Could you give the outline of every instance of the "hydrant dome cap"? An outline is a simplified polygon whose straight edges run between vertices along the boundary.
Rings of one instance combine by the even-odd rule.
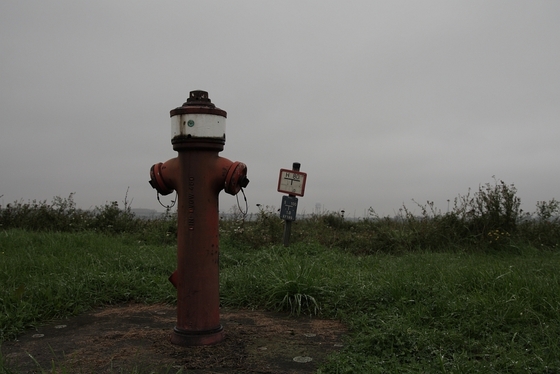
[[[195,90],[190,92],[189,98],[187,100],[182,106],[171,110],[170,115],[172,117],[177,115],[186,114],[209,114],[221,116],[227,119],[227,115],[226,111],[216,108],[215,104],[211,103],[211,101],[208,96],[208,92],[200,90]]]
[[[190,92],[190,96],[189,97],[183,105],[184,106],[196,106],[194,105],[202,106],[206,106],[214,108],[216,106],[215,105],[211,103],[211,101],[208,96],[208,92],[200,90],[195,90]]]

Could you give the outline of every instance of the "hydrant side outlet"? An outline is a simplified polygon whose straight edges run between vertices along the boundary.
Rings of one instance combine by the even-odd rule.
[[[150,179],[149,184],[155,189],[162,195],[167,195],[173,192],[173,188],[167,185],[162,175],[162,170],[163,164],[159,163],[153,165],[150,170]]]
[[[236,195],[240,190],[248,185],[249,181],[246,176],[247,174],[247,168],[245,164],[237,161],[232,164],[229,169],[227,175],[224,188],[225,192],[232,195]]]

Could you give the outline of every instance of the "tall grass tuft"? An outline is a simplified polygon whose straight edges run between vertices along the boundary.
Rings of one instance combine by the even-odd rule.
[[[314,262],[293,256],[282,256],[279,260],[274,268],[270,270],[270,279],[266,292],[268,299],[266,306],[279,311],[288,311],[297,315],[304,314],[313,315],[317,315],[321,309],[318,300],[324,293],[328,292],[322,282],[321,270]]]

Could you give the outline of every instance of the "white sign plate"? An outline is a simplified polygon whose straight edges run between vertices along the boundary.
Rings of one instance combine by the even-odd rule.
[[[281,169],[280,172],[277,192],[281,192],[297,196],[304,196],[306,179],[307,174],[303,172],[285,169]]]

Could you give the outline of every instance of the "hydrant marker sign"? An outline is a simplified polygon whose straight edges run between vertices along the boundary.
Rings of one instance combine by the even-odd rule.
[[[278,192],[286,193],[290,195],[300,196],[304,196],[306,179],[307,174],[303,172],[296,171],[287,169],[281,169],[279,177],[278,188],[277,187]]]
[[[287,221],[296,221],[296,216],[298,201],[297,197],[293,196],[283,196],[282,201],[280,213],[280,218]]]

